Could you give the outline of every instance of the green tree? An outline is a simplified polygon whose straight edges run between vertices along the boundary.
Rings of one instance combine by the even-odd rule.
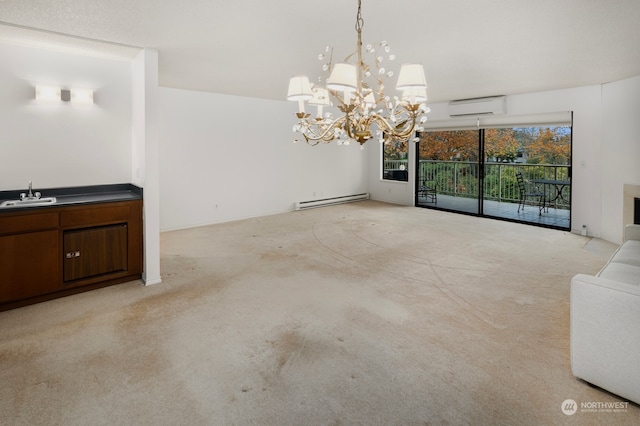
[[[569,164],[570,160],[571,146],[570,136],[564,132],[564,127],[556,127],[552,128],[540,128],[536,140],[527,147],[528,163],[545,164]]]
[[[474,161],[478,159],[478,131],[439,131],[429,132],[423,135],[420,142],[420,158],[424,159],[446,161],[456,160],[465,161]]]
[[[489,129],[485,130],[485,154],[487,158],[494,158],[499,162],[513,162],[517,158],[518,146],[518,142],[515,137],[513,129],[509,128],[502,128],[498,129]]]
[[[390,142],[385,142],[384,147],[384,158],[390,160],[396,160],[403,159],[407,158],[408,152],[408,142],[396,142],[388,141]]]

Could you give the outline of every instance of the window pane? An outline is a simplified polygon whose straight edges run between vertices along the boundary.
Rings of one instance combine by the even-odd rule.
[[[571,127],[565,126],[557,126],[555,127],[535,127],[513,128],[512,130],[522,152],[521,160],[519,162],[530,164],[565,165],[569,165],[571,158]]]
[[[396,142],[388,141],[383,144],[383,179],[403,181],[408,181],[408,142]]]
[[[454,130],[452,131],[430,131],[421,134],[418,149],[418,161],[417,182],[418,188],[433,188],[437,193],[437,203],[431,203],[428,191],[418,192],[417,204],[477,214],[479,209],[478,199],[479,195],[479,130]]]

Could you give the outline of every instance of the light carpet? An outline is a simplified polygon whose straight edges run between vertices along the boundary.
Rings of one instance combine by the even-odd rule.
[[[161,238],[163,284],[147,287],[133,282],[0,313],[0,424],[23,425],[470,425],[638,424],[640,408],[632,403],[622,412],[580,412],[568,417],[561,410],[562,401],[610,402],[622,399],[575,379],[571,374],[569,350],[569,282],[574,273],[596,273],[616,247],[612,244],[561,231],[417,208],[367,201],[164,233]]]

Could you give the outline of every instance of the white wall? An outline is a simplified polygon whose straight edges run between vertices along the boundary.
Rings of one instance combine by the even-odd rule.
[[[602,238],[615,242],[622,241],[623,225],[623,184],[640,185],[640,76],[632,78],[603,85],[603,115],[602,146],[600,155],[602,163],[602,174],[601,183],[603,190],[601,195],[602,205]]]
[[[29,180],[33,181],[34,189],[130,182],[131,172],[131,76],[130,61],[100,59],[0,43],[0,190],[25,189]],[[35,100],[35,84],[55,84],[65,88],[77,87],[94,89],[95,105],[78,106],[67,102],[43,103]]]
[[[251,217],[291,211],[296,201],[366,192],[366,155],[358,146],[321,145],[312,147],[303,142],[293,143],[296,103],[266,100],[166,88],[160,88],[160,205],[161,229],[166,230],[197,226]]]

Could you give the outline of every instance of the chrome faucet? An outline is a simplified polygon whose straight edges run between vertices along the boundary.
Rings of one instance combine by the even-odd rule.
[[[37,192],[33,193],[32,188],[32,181],[29,181],[28,186],[28,193],[20,193],[20,199],[23,200],[28,199],[26,200],[38,199],[41,197],[41,193]]]

